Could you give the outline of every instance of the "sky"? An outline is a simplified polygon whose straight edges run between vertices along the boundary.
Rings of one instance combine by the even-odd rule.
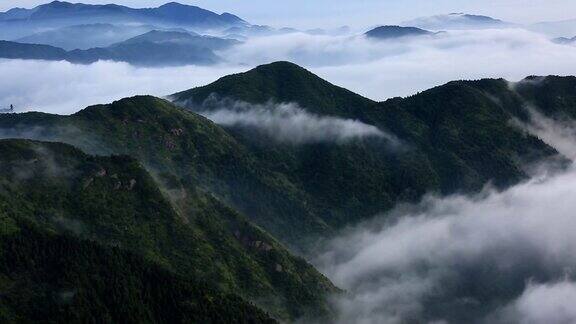
[[[576,1],[570,0],[403,0],[316,0],[312,1],[308,0],[275,1],[265,0],[179,0],[179,2],[198,6],[217,12],[230,12],[236,14],[254,24],[266,24],[278,27],[288,26],[298,28],[331,28],[345,25],[361,28],[372,25],[398,23],[415,17],[455,12],[462,12],[487,15],[517,23],[530,23],[542,21],[550,21],[576,18]],[[112,2],[137,7],[154,7],[170,1],[168,0],[78,0],[74,2],[93,3],[107,3]],[[48,1],[38,0],[0,0],[0,10],[6,10],[15,7],[21,7],[30,8]]]

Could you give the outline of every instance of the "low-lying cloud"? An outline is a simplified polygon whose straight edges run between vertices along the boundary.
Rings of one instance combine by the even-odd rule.
[[[360,228],[333,242],[318,263],[335,283],[350,291],[351,296],[337,301],[341,314],[340,323],[400,323],[406,321],[480,322],[523,293],[531,294],[529,281],[548,283],[566,278],[574,279],[572,272],[576,267],[576,238],[573,234],[576,230],[576,171],[545,180],[534,180],[501,193],[490,191],[478,197],[427,198],[415,211],[404,213],[400,209],[395,212],[398,219],[374,231],[375,225]],[[533,323],[558,323],[550,319]],[[512,323],[526,323],[519,320]]]
[[[245,71],[258,65],[280,60],[288,60],[300,64],[329,81],[376,100],[381,100],[396,96],[406,96],[456,79],[505,78],[515,82],[529,75],[576,74],[576,52],[573,47],[553,43],[546,36],[519,29],[502,30],[452,31],[439,37],[407,39],[380,42],[367,39],[362,36],[335,36],[298,33],[249,39],[245,44],[220,53],[227,63],[209,67],[136,68],[124,63],[100,62],[88,66],[59,62],[0,60],[0,108],[13,103],[18,110],[36,110],[64,113],[71,113],[91,104],[105,103],[124,97],[139,94],[162,96],[209,83],[227,74]]]
[[[529,75],[576,74],[576,66],[572,63],[576,58],[576,52],[572,47],[553,43],[547,36],[520,29],[451,31],[441,36],[428,38],[410,38],[388,41],[374,41],[361,36],[356,37],[297,34],[282,35],[253,39],[221,55],[234,62],[240,62],[251,66],[276,60],[288,60],[307,67],[322,77],[341,86],[376,100],[382,100],[397,96],[406,96],[454,80],[462,79],[501,78],[517,81]]]
[[[202,115],[220,125],[238,127],[246,127],[258,130],[274,140],[282,143],[299,144],[330,142],[342,143],[357,139],[372,137],[385,139],[393,143],[397,143],[396,138],[374,126],[363,123],[357,120],[346,119],[330,116],[322,116],[308,112],[294,103],[279,103],[269,102],[265,104],[251,104],[239,101],[224,100],[215,104],[217,108],[198,112]]]
[[[427,197],[418,205],[402,206],[370,223],[358,227],[329,243],[315,262],[334,282],[349,291],[349,295],[335,300],[339,313],[339,323],[393,323],[416,322],[465,323],[574,323],[576,303],[576,273],[576,235],[576,168],[572,167],[561,174],[546,174],[501,192],[489,188],[477,196]],[[557,136],[545,133],[557,128],[548,120],[534,127],[546,140],[562,152],[576,152],[576,138],[572,136],[558,148],[553,141]]]
[[[544,284],[530,284],[519,298],[503,309],[495,314],[491,319],[496,322],[512,323],[516,322],[526,324],[539,324],[543,323],[566,324],[576,323],[576,283],[565,280],[556,283]]]
[[[52,113],[69,114],[80,110],[90,105],[106,103],[126,97],[145,94],[159,96],[164,96],[186,88],[203,85],[214,81],[219,77],[246,69],[245,67],[219,66],[206,67],[190,66],[172,68],[137,68],[125,63],[107,62],[103,61],[89,65],[77,65],[66,62],[21,60],[12,60],[0,59],[0,108],[4,108],[13,103],[17,112],[26,111],[40,111]]]

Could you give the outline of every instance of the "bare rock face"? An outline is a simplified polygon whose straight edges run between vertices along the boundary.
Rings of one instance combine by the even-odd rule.
[[[137,182],[135,179],[131,179],[128,184],[127,189],[128,190],[130,191],[133,190]]]
[[[104,169],[102,169],[98,171],[95,176],[98,177],[103,177],[107,175],[107,171]]]
[[[170,131],[173,135],[178,137],[182,135],[184,132],[185,131],[181,128],[173,128],[175,129],[171,129],[171,131]]]

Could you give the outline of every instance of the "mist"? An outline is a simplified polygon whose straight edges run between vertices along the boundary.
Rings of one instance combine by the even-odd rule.
[[[187,88],[203,85],[214,81],[221,76],[246,70],[246,67],[232,66],[215,66],[207,67],[193,66],[162,68],[140,68],[124,63],[102,61],[89,65],[77,65],[66,62],[53,61],[55,62],[26,60],[0,60],[0,109],[13,104],[17,112],[30,111],[39,111],[51,113],[70,114],[78,111],[90,105],[108,103],[126,97],[137,95],[152,95],[161,97]]]
[[[295,103],[276,103],[271,101],[265,104],[254,105],[245,102],[228,100],[218,100],[209,104],[213,109],[197,112],[220,125],[255,129],[272,139],[280,143],[299,144],[330,142],[344,143],[353,140],[370,137],[386,139],[395,145],[399,142],[396,137],[381,130],[374,126],[363,123],[357,120],[346,119],[329,116],[321,116],[308,112]]]
[[[388,41],[374,41],[361,36],[316,36],[304,34],[292,34],[252,39],[222,55],[230,60],[244,63],[251,66],[277,60],[287,60],[307,67],[320,76],[334,83],[375,100],[382,100],[398,96],[407,96],[450,81],[463,79],[504,78],[514,82],[530,75],[570,75],[576,73],[576,66],[572,63],[576,58],[576,52],[573,47],[555,44],[546,36],[521,29],[493,29],[489,30],[451,31],[436,37],[422,37],[399,39]]]
[[[576,253],[576,168],[572,166],[560,173],[543,172],[530,180],[501,192],[487,186],[484,191],[474,196],[426,197],[417,205],[403,205],[367,223],[347,230],[341,236],[326,244],[314,263],[338,285],[348,291],[347,296],[335,298],[334,303],[339,311],[339,323],[392,323],[415,322],[464,323],[574,323],[576,319],[576,274],[576,262],[573,257]],[[535,112],[532,116],[534,132],[565,155],[574,159],[576,140],[574,130],[567,122],[561,125]]]
[[[206,67],[192,66],[161,68],[137,68],[124,63],[100,62],[89,65],[76,65],[64,62],[0,60],[0,108],[13,103],[18,111],[35,110],[67,114],[72,113],[92,104],[106,103],[128,96],[143,94],[162,96],[210,83],[227,74],[245,71],[258,65],[280,60],[288,60],[301,65],[331,82],[375,100],[384,100],[391,97],[412,95],[420,91],[458,79],[505,78],[511,81],[517,81],[529,75],[576,74],[576,52],[573,47],[553,43],[546,36],[518,29],[503,30],[453,31],[437,37],[423,38],[412,38],[390,41],[373,41],[361,36],[342,36],[312,35],[300,33],[252,38],[243,44],[218,54],[225,59],[227,63]]]

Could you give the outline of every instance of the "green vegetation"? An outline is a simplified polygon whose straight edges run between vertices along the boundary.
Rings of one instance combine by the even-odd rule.
[[[278,318],[289,319],[310,315],[323,316],[330,312],[324,301],[327,295],[337,291],[332,284],[303,260],[293,256],[271,237],[252,225],[243,217],[208,194],[189,186],[176,188],[176,184],[167,185],[164,194],[158,189],[155,182],[134,159],[124,156],[113,156],[109,158],[88,156],[67,145],[15,140],[0,140],[0,197],[0,218],[2,222],[2,233],[10,234],[19,232],[14,227],[14,221],[25,221],[54,233],[62,233],[135,253],[165,269],[187,279],[205,283],[214,289],[240,295],[264,307]],[[163,197],[170,196],[174,204]]]
[[[407,98],[396,98],[377,103],[329,83],[291,63],[279,62],[219,80],[213,84],[173,95],[173,99],[193,110],[216,109],[204,100],[217,97],[254,103],[292,102],[317,115],[353,119],[374,126],[399,138],[399,146],[379,137],[297,145],[276,142],[247,127],[220,127],[203,117],[158,98],[143,96],[123,99],[107,105],[91,106],[71,116],[32,113],[0,115],[0,135],[4,138],[27,138],[62,142],[70,145],[20,141],[0,141],[0,235],[7,237],[22,235],[22,222],[56,235],[67,235],[102,248],[131,253],[185,281],[206,283],[211,290],[239,295],[282,320],[330,315],[326,298],[339,290],[301,258],[292,256],[284,246],[303,253],[316,239],[329,237],[341,229],[393,208],[398,203],[418,201],[426,193],[444,194],[477,192],[489,183],[501,189],[526,179],[530,165],[552,160],[564,160],[554,149],[515,125],[513,119],[529,120],[527,105],[545,106],[545,115],[574,117],[576,78],[530,78],[512,88],[505,80],[456,81]],[[14,279],[0,272],[0,288],[9,286]],[[10,314],[7,304],[0,304],[0,313]]]
[[[144,260],[140,257],[117,248],[107,248],[93,242],[80,240],[67,235],[54,235],[23,222],[18,234],[0,235],[0,322],[7,323],[38,322],[47,323],[242,323],[272,323],[276,322],[255,307],[248,304],[239,297],[215,292],[204,284],[199,284],[176,275]]]
[[[357,114],[373,106],[374,102],[343,88],[335,86],[297,65],[287,62],[278,62],[262,66],[244,73],[226,76],[209,85],[174,94],[170,98],[175,102],[185,102],[192,105],[201,104],[209,97],[215,94],[222,98],[228,97],[254,104],[274,100],[278,102],[290,102],[297,103],[311,112],[323,115],[336,115],[347,118],[352,118]]]
[[[402,143],[400,148],[395,149],[379,140],[366,140],[332,144],[284,145],[258,138],[253,130],[237,127],[227,129],[238,141],[248,147],[267,168],[284,175],[307,195],[312,203],[309,207],[333,228],[339,228],[387,210],[398,203],[414,201],[429,191],[443,194],[478,191],[489,182],[501,189],[526,178],[526,166],[556,157],[558,153],[539,139],[512,125],[512,118],[527,119],[526,101],[503,80],[485,80],[466,82],[453,82],[405,99],[395,98],[378,104],[327,82],[298,66],[287,62],[278,62],[262,66],[245,73],[225,77],[209,85],[174,94],[171,98],[176,102],[198,111],[213,109],[208,98],[228,98],[256,104],[270,101],[281,102],[294,102],[312,113],[355,119],[377,127],[398,137]],[[552,98],[565,109],[571,107],[556,93]],[[569,93],[569,85],[574,86],[574,80],[565,79],[566,85],[560,92]],[[543,99],[543,93],[539,92],[532,95]]]
[[[521,82],[515,85],[515,90],[526,100],[532,105],[534,105],[538,110],[551,117],[556,117],[560,118],[567,117],[572,119],[576,118],[576,93],[575,89],[576,77],[561,77],[557,76],[539,77],[532,76],[527,78]]]

